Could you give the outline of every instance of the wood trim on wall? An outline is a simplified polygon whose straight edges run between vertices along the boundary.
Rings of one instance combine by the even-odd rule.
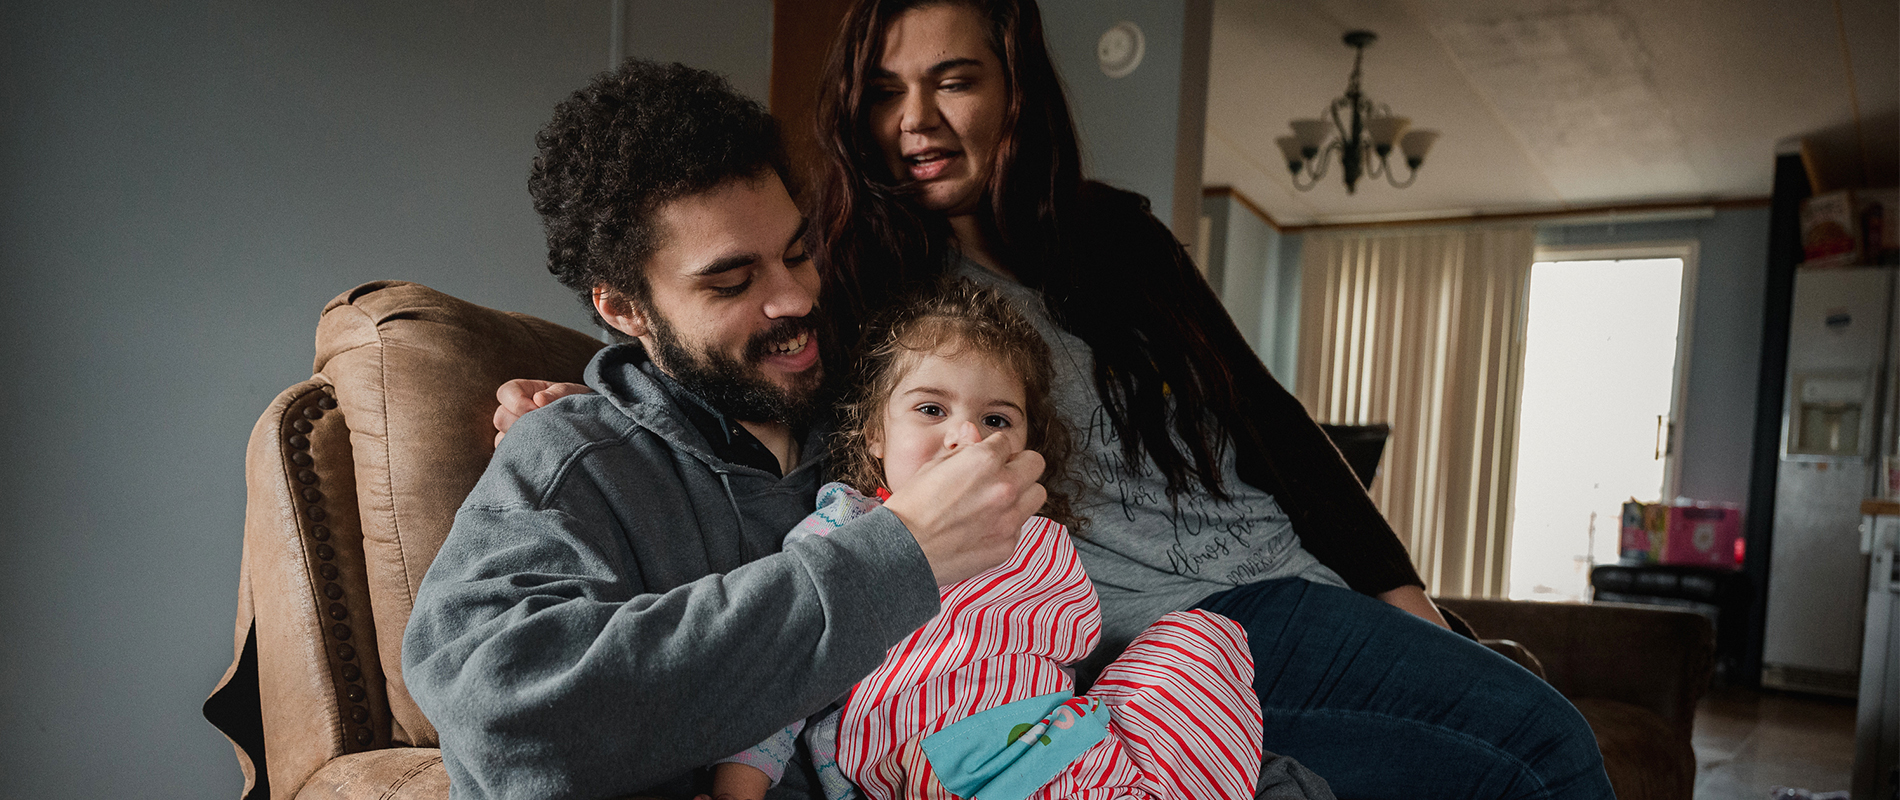
[[[1543,211],[1504,213],[1486,213],[1405,220],[1351,223],[1323,223],[1300,225],[1283,225],[1239,190],[1230,186],[1216,185],[1203,188],[1203,197],[1227,196],[1277,231],[1284,233],[1317,231],[1391,228],[1538,220],[1596,215],[1628,214],[1632,215],[1701,209],[1723,210],[1764,207],[1770,203],[1767,196],[1716,200],[1660,202],[1581,207]]]
[[[773,12],[772,49],[769,97],[769,111],[779,123],[792,169],[801,177],[810,174],[820,156],[814,136],[814,121],[819,85],[830,48],[842,20],[852,4],[850,0],[775,0]]]
[[[1199,230],[1202,214],[1195,190],[1204,184],[1205,142],[1211,60],[1212,0],[1186,0],[1183,4],[1183,38],[1176,126],[1176,145],[1170,226],[1178,239],[1192,244],[1191,250],[1200,246]],[[1205,261],[1205,255],[1195,252],[1196,261]]]

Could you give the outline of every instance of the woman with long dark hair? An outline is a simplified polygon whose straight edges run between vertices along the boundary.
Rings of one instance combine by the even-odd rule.
[[[828,62],[816,121],[824,158],[813,187],[812,230],[831,312],[848,342],[862,319],[911,288],[951,273],[999,287],[1037,321],[1057,358],[1057,401],[1074,431],[1082,467],[1077,510],[1089,520],[1075,542],[1102,599],[1105,658],[1163,613],[1196,606],[1228,615],[1249,630],[1269,750],[1297,758],[1329,780],[1341,796],[1600,797],[1611,794],[1594,738],[1575,708],[1528,671],[1445,629],[1404,549],[1319,427],[1265,369],[1176,240],[1139,196],[1082,179],[1076,133],[1033,0],[862,0],[849,12]]]

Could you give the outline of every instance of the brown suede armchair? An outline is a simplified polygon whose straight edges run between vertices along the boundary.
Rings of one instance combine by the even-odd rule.
[[[325,306],[317,330],[314,376],[280,393],[255,426],[247,455],[248,498],[236,630],[236,659],[205,706],[206,715],[233,740],[246,780],[245,798],[337,797],[444,798],[448,787],[433,728],[412,701],[402,682],[400,645],[420,580],[448,532],[454,513],[485,468],[493,450],[495,387],[522,376],[576,382],[601,341],[540,319],[483,308],[415,284],[377,281],[344,293]]]
[[[248,497],[233,662],[205,705],[205,714],[234,744],[249,798],[445,798],[449,787],[434,731],[402,684],[400,645],[419,582],[449,530],[454,513],[492,456],[494,389],[506,379],[527,377],[576,382],[600,342],[590,336],[525,315],[489,310],[407,282],[376,282],[346,292],[327,304],[318,324],[314,376],[280,393],[256,424],[247,455]],[[1583,709],[1611,761],[1613,781],[1621,797],[1688,797],[1695,767],[1686,739],[1694,706],[1706,685],[1712,640],[1700,616],[1657,609],[1443,600],[1481,632],[1516,640],[1538,654],[1549,680]]]

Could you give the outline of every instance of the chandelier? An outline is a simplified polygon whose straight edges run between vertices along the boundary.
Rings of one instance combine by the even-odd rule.
[[[1295,135],[1276,138],[1298,190],[1311,190],[1326,174],[1333,155],[1337,151],[1347,192],[1352,194],[1360,177],[1385,178],[1393,187],[1406,188],[1415,181],[1418,169],[1439,133],[1433,130],[1408,130],[1410,119],[1393,115],[1387,106],[1372,102],[1360,90],[1361,65],[1365,48],[1377,40],[1371,31],[1351,31],[1344,35],[1344,43],[1357,51],[1345,96],[1333,100],[1320,119],[1297,119],[1290,122]],[[1396,167],[1387,163],[1395,142],[1402,153],[1409,172],[1403,183],[1397,178]]]

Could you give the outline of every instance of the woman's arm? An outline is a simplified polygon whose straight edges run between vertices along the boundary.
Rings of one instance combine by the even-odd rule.
[[[1378,599],[1441,627],[1451,629],[1443,616],[1425,593],[1422,587],[1405,585],[1377,595]]]

